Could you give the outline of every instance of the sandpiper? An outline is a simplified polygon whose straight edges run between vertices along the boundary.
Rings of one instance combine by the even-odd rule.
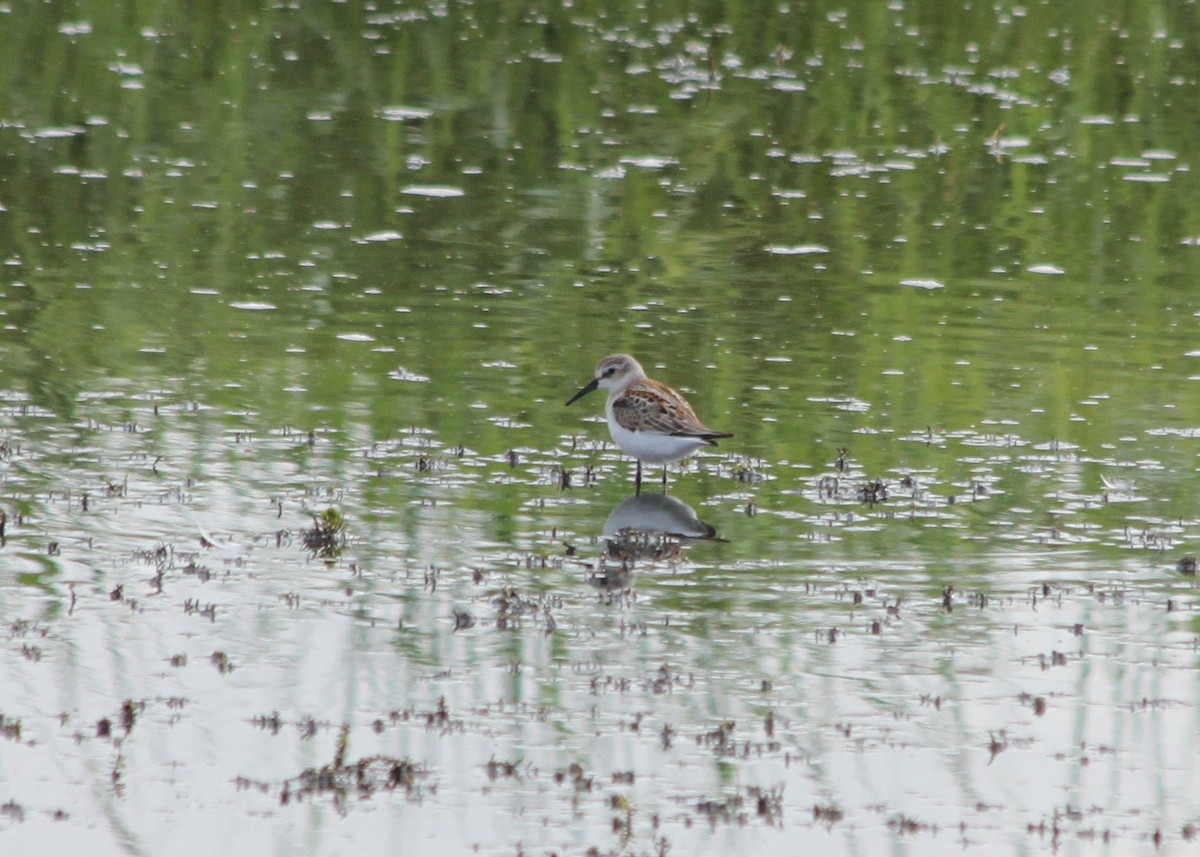
[[[636,486],[640,493],[643,463],[663,465],[663,489],[667,484],[666,464],[684,458],[704,446],[717,446],[716,439],[732,437],[729,433],[718,432],[703,425],[683,396],[669,387],[648,377],[639,362],[625,353],[604,357],[597,366],[594,378],[565,403],[569,405],[597,388],[608,390],[605,413],[612,438],[619,448],[637,460]]]

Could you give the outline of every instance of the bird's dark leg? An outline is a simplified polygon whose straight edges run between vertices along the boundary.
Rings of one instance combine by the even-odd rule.
[[[637,465],[635,483],[635,494],[640,495],[642,480],[642,465],[640,459],[637,459]]]
[[[667,467],[664,463],[662,474],[662,489],[664,496],[667,492],[667,484],[668,480],[667,471]]]

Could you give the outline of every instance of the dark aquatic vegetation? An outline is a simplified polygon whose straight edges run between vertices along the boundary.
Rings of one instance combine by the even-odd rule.
[[[2,714],[0,714],[0,737],[19,742],[21,739],[21,722],[19,719],[7,718]]]
[[[349,810],[348,798],[367,799],[381,791],[390,792],[401,790],[411,797],[418,797],[418,779],[426,775],[424,768],[408,759],[384,755],[374,755],[351,761],[347,760],[349,745],[349,726],[343,725],[339,733],[334,759],[330,763],[317,768],[307,768],[299,774],[283,782],[279,788],[279,800],[284,806],[294,801],[329,796],[338,812],[343,814]]]
[[[606,558],[620,562],[628,571],[639,561],[650,562],[676,561],[682,558],[689,542],[716,539],[716,529],[698,518],[693,510],[681,501],[666,494],[639,494],[624,499],[611,511],[603,526]]]
[[[885,502],[888,498],[888,492],[886,483],[880,478],[859,487],[858,494],[860,501],[872,506]]]
[[[830,804],[826,805],[814,804],[812,808],[813,820],[829,828],[841,821],[844,817],[844,813],[838,806]]]
[[[120,718],[122,727],[127,734],[131,732],[135,723],[137,716],[144,707],[144,704],[136,703],[132,700],[127,699],[122,704]]]
[[[631,588],[636,578],[634,565],[617,557],[615,562],[609,562],[606,557],[601,557],[597,565],[589,569],[588,581],[595,587],[609,594],[626,592]]]
[[[302,532],[302,541],[306,549],[322,559],[335,559],[344,548],[348,540],[345,517],[336,509],[331,506],[319,515],[312,515],[314,526]]]
[[[686,550],[684,541],[676,536],[661,532],[643,532],[636,530],[626,530],[605,540],[607,558],[618,561],[625,570],[632,571],[638,561],[655,562],[653,563],[681,560]]]
[[[252,724],[269,732],[274,735],[277,735],[282,727],[282,721],[278,712],[273,712],[269,715],[262,715],[254,717],[251,721]]]
[[[493,756],[484,766],[485,771],[488,779],[493,781],[507,778],[514,779],[519,777],[521,772],[521,761],[507,762],[498,760]]]

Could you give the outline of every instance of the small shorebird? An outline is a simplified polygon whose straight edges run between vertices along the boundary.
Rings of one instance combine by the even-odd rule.
[[[642,366],[631,355],[615,354],[603,358],[597,366],[594,378],[565,403],[569,405],[598,388],[608,391],[605,412],[610,433],[617,446],[637,460],[636,486],[640,494],[643,463],[663,465],[663,489],[667,484],[666,464],[684,458],[704,446],[716,446],[716,439],[734,436],[712,430],[701,423],[684,397],[673,389],[647,376]]]

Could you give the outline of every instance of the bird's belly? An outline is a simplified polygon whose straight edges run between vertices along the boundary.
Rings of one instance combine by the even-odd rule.
[[[705,445],[705,441],[692,437],[681,437],[642,431],[629,431],[614,420],[609,420],[609,428],[613,440],[621,450],[644,463],[653,464],[665,464],[684,458]]]

